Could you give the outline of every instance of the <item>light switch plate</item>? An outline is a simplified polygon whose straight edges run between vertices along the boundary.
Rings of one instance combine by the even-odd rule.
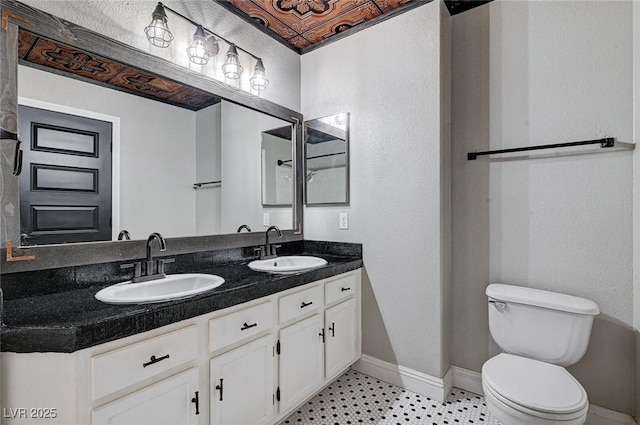
[[[349,229],[349,214],[346,212],[344,212],[339,214],[339,227],[341,230],[345,230]]]
[[[263,226],[268,227],[269,225],[270,220],[269,213],[263,213]]]

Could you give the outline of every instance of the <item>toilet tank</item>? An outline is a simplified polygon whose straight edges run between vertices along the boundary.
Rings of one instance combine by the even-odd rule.
[[[586,352],[589,340],[594,317],[600,313],[596,303],[584,298],[547,291],[504,284],[493,283],[486,288],[489,305],[489,324],[490,332],[494,340],[505,352],[563,366],[569,366],[579,361]]]

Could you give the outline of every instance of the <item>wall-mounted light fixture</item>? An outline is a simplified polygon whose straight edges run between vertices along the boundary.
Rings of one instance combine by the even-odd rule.
[[[265,69],[261,58],[258,58],[256,65],[254,69],[254,74],[250,80],[251,88],[259,92],[265,90],[268,86],[269,82],[265,76]]]
[[[152,21],[144,30],[149,42],[153,45],[158,47],[165,48],[169,46],[174,37],[170,31],[167,24],[167,16],[163,5],[159,1],[152,15]]]
[[[243,71],[243,67],[239,64],[239,56],[235,44],[231,44],[227,53],[227,59],[223,65],[222,64],[222,69],[225,76],[227,78],[235,80],[240,78]]]
[[[198,65],[204,65],[208,62],[211,55],[206,45],[206,36],[203,27],[200,25],[198,25],[195,32],[193,36],[193,41],[191,45],[187,50],[190,61]]]
[[[259,92],[266,90],[269,83],[265,76],[265,70],[262,60],[256,56],[221,37],[194,21],[159,2],[152,14],[152,21],[144,30],[148,40],[154,46],[165,48],[169,46],[174,38],[167,24],[167,10],[196,26],[192,43],[186,51],[191,62],[198,65],[206,65],[211,57],[216,56],[219,52],[218,38],[230,45],[225,63],[221,67],[226,78],[233,80],[239,80],[244,69],[240,63],[238,49],[256,60],[253,77],[249,80],[251,88]]]

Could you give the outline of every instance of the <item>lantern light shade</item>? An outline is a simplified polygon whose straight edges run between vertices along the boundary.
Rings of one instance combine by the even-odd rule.
[[[267,89],[269,82],[267,78],[266,80],[265,73],[265,69],[261,58],[258,58],[256,65],[254,69],[254,74],[250,80],[250,84],[251,88],[259,92]]]
[[[222,69],[224,74],[226,78],[233,79],[235,80],[240,78],[243,71],[243,69],[239,61],[239,56],[235,44],[231,44],[227,53],[227,58],[226,62],[222,65]]]
[[[167,25],[167,15],[161,2],[159,2],[152,14],[152,21],[144,30],[149,42],[153,45],[158,47],[165,48],[169,46],[174,37]]]
[[[198,65],[204,65],[208,62],[211,55],[207,49],[206,44],[206,36],[203,27],[200,25],[198,25],[195,32],[193,36],[193,41],[191,45],[187,50],[190,61]]]

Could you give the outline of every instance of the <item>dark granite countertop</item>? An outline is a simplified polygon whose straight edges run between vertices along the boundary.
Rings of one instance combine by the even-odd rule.
[[[303,251],[300,255],[315,255],[328,261],[327,265],[304,272],[292,274],[273,274],[253,271],[246,265],[253,259],[209,265],[188,272],[216,274],[224,278],[226,283],[213,290],[186,299],[154,304],[116,305],[102,303],[94,298],[96,292],[108,285],[98,285],[60,292],[6,300],[3,305],[2,352],[62,352],[67,353],[157,328],[269,295],[295,287],[360,268],[363,264],[361,256],[328,255],[324,253]]]

